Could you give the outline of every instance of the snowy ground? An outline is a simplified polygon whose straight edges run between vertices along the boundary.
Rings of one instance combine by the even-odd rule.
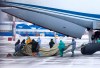
[[[75,52],[75,57],[69,57],[71,56],[71,52],[66,53],[65,52],[64,57],[55,56],[51,57],[34,57],[30,56],[18,57],[6,57],[6,54],[9,53],[13,52],[14,50],[14,45],[4,44],[0,44],[0,68],[49,68],[53,67],[54,68],[54,67],[59,68],[89,68],[100,67],[100,52],[98,52],[92,55],[82,55],[80,51],[80,49],[76,51]]]
[[[16,42],[12,41],[7,41],[7,39],[5,40],[1,40],[0,43],[0,68],[23,68],[21,67],[26,68],[48,68],[46,67],[51,68],[51,67],[55,68],[53,67],[60,68],[85,68],[83,67],[90,68],[99,67],[100,65],[100,52],[98,52],[92,55],[82,55],[79,48],[77,51],[76,49],[75,53],[75,57],[69,57],[71,56],[71,52],[68,52],[64,54],[64,57],[55,56],[49,57],[34,57],[30,56],[18,57],[7,57],[5,56],[9,53],[13,53],[14,51],[14,43]],[[45,37],[41,37],[42,41],[42,46],[46,47],[50,47],[48,45],[48,41],[49,42],[51,38]],[[83,43],[87,43],[88,41],[88,40],[86,37],[81,39],[76,39],[77,45],[78,46],[79,46]],[[65,43],[69,43],[71,42],[71,38],[65,38],[67,37],[62,38],[60,36],[57,40],[57,43],[59,43],[59,40],[62,39]],[[27,38],[25,37],[20,37],[20,40],[25,39]],[[30,37],[35,39],[35,40],[39,37]]]

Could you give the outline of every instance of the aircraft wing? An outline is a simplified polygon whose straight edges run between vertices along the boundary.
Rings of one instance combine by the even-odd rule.
[[[100,29],[100,18],[99,20],[100,16],[99,14],[97,14],[86,13],[80,12],[67,10],[66,7],[71,7],[66,5],[69,3],[72,4],[72,2],[69,2],[65,0],[64,1],[60,1],[56,0],[52,1],[47,0],[45,1],[39,0],[31,0],[33,1],[25,0],[1,0],[2,5],[11,7],[15,7],[19,9],[10,9],[2,10],[5,12],[15,16],[22,19],[33,23],[38,25],[49,29],[55,31],[74,37],[81,38],[81,37],[84,33],[86,28],[91,29]],[[75,8],[80,8],[80,9],[82,8],[78,6]],[[52,2],[56,3],[53,6]],[[48,1],[50,2],[46,3],[46,1]],[[80,2],[76,3],[79,4],[80,4]],[[59,5],[62,4],[61,6]],[[87,7],[83,8],[84,9]],[[89,8],[88,10],[90,11]],[[72,7],[74,7],[73,5]]]
[[[14,16],[24,20],[35,24],[43,27],[57,32],[64,34],[68,36],[71,36],[77,38],[81,38],[81,37],[84,33],[85,32],[85,28],[76,24],[73,23],[59,18],[52,16],[48,15],[33,11],[31,11],[23,9],[2,9],[2,11]]]

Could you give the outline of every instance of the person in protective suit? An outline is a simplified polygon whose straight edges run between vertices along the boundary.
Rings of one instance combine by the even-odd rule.
[[[72,41],[70,45],[72,45],[72,49],[71,50],[72,54],[71,57],[74,57],[74,51],[76,48],[76,43],[75,39],[72,39]]]
[[[40,36],[37,40],[37,41],[39,45],[40,47],[41,45],[41,41]]]
[[[65,48],[65,44],[61,39],[60,41],[59,46],[58,46],[61,58],[62,56],[63,58],[63,52]]]
[[[97,43],[100,43],[100,38],[97,38]]]
[[[26,41],[26,45],[30,44],[32,41],[30,37],[28,35],[28,37]]]

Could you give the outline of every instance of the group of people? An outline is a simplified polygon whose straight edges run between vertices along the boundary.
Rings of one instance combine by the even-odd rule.
[[[58,46],[61,58],[62,56],[63,58],[63,53],[65,49],[65,44],[61,39],[59,45],[60,46]],[[76,43],[75,39],[72,39],[72,41],[68,46],[68,48],[71,44],[72,45],[72,49],[71,50],[72,54],[71,57],[74,57],[74,51],[76,47]]]
[[[61,39],[58,46],[58,48],[60,53],[59,53],[61,57],[63,57],[63,53],[66,47],[65,48],[65,44]],[[72,41],[68,46],[68,48],[71,44],[72,45],[72,49],[71,50],[72,54],[71,57],[74,57],[74,51],[76,47],[76,42],[74,38],[73,37]],[[51,49],[55,43],[54,42],[52,38],[50,42],[49,43]]]
[[[39,50],[41,43],[41,39],[39,37],[36,42],[33,38],[32,41],[30,37],[29,37],[25,40],[24,38],[21,43],[19,39],[15,44],[15,53],[20,51],[25,47],[23,46],[29,45],[33,45],[31,46],[32,56],[37,56],[38,55],[39,57]],[[60,56],[63,57],[63,53],[66,47],[65,48],[65,44],[61,39],[58,46]],[[72,45],[72,49],[71,50],[72,54],[71,57],[75,56],[74,55],[74,51],[76,47],[76,43],[75,39],[72,39],[72,42],[68,45]],[[52,38],[49,43],[50,48],[52,48],[55,44],[55,43]]]
[[[21,50],[25,45],[25,38],[21,43],[20,45],[20,40],[18,40],[15,44],[15,52],[17,52]]]
[[[31,47],[32,55],[34,56],[38,55],[39,49],[39,43],[33,39],[31,41],[31,38],[29,36],[26,40],[24,39],[20,44],[20,40],[18,40],[15,44],[15,54],[17,52],[21,52],[21,51],[24,47],[25,46],[33,45]]]

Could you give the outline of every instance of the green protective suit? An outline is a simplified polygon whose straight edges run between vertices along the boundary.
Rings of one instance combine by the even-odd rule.
[[[98,38],[97,43],[100,43],[100,39],[99,40]]]
[[[58,47],[60,52],[60,56],[63,57],[63,52],[65,48],[65,44],[61,39]]]

